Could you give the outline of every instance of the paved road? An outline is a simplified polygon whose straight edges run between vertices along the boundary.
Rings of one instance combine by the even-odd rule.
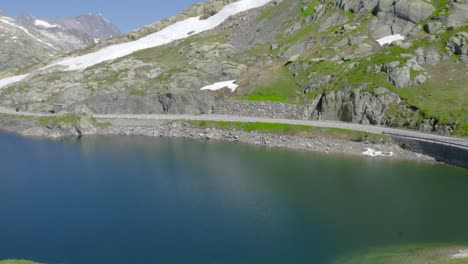
[[[205,121],[245,122],[259,122],[285,124],[311,126],[329,128],[338,128],[380,134],[385,134],[423,140],[433,142],[437,142],[442,144],[451,145],[468,148],[468,139],[453,137],[449,137],[426,133],[410,130],[390,128],[386,127],[348,123],[333,121],[294,120],[290,119],[279,119],[252,117],[215,115],[162,115],[156,114],[146,115],[138,114],[140,115],[131,114],[133,115],[107,114],[103,115],[99,114],[93,116],[97,119],[116,120],[114,119],[123,120],[147,120],[149,123],[152,120],[182,120]],[[2,107],[0,107],[0,113],[14,115],[32,116],[36,117],[53,116],[53,114],[47,114],[24,112],[16,112],[15,110]]]
[[[296,125],[300,125],[329,128],[338,128],[380,134],[385,134],[413,138],[446,144],[460,146],[468,148],[468,139],[442,136],[410,130],[390,128],[387,127],[357,124],[334,121],[295,120],[289,119],[279,119],[252,117],[236,116],[214,115],[94,115],[95,118],[100,119],[106,119],[110,120],[115,119],[123,120],[127,119],[136,120],[182,120],[205,121],[247,122],[259,122],[285,124]]]

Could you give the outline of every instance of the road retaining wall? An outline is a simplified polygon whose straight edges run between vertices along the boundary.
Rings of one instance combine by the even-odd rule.
[[[394,135],[390,135],[402,148],[418,153],[424,154],[432,157],[438,161],[468,169],[468,147],[463,146],[454,144],[450,144],[442,142],[424,140],[416,138],[399,136]]]

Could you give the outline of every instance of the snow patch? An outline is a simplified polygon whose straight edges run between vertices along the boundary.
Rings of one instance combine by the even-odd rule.
[[[59,26],[57,25],[53,25],[45,21],[36,19],[34,23],[35,26],[37,26],[45,28],[59,28]]]
[[[25,75],[20,75],[7,78],[3,79],[0,80],[0,88],[2,88],[8,85],[18,82],[22,80],[28,76],[30,75],[28,74],[23,74]]]
[[[233,92],[240,86],[236,84],[235,83],[236,80],[232,80],[230,81],[220,82],[201,88],[201,90],[207,90],[214,91],[219,90],[225,88],[227,88],[231,90],[231,92]]]
[[[406,39],[400,34],[395,34],[397,35],[392,35],[381,38],[376,41],[381,45],[379,46],[384,46],[384,45],[393,43],[395,41],[402,40]]]
[[[452,256],[453,259],[459,259],[468,258],[468,250],[459,250],[459,253]]]
[[[193,35],[213,29],[220,25],[228,18],[239,13],[255,8],[261,7],[273,0],[242,0],[226,6],[218,13],[202,21],[199,17],[192,17],[169,26],[157,32],[132,42],[110,46],[96,52],[81,56],[68,58],[46,67],[47,68],[54,66],[65,66],[64,71],[83,70],[87,68],[103,62],[117,59],[131,54],[137,51],[167,44],[177,40],[183,39]],[[187,34],[192,31],[194,34]]]
[[[13,21],[14,21],[14,19],[6,16],[1,16],[1,18],[6,20]]]
[[[373,157],[391,157],[395,154],[392,152],[383,152],[374,150],[370,148],[367,148],[365,152],[362,153],[363,155]]]

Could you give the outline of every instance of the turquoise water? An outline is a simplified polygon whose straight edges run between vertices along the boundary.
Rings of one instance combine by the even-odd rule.
[[[442,165],[420,163],[370,160],[254,147],[246,145],[174,139],[160,139],[141,137],[91,137],[56,141],[27,139],[0,133],[0,259],[12,258],[29,259],[51,264],[197,263],[328,263],[336,257],[372,247],[413,243],[455,243],[468,241],[468,170]]]

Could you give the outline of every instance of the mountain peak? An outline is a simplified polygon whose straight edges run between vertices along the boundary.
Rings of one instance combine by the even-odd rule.
[[[121,35],[121,31],[114,25],[113,25],[111,21],[106,18],[100,13],[90,13],[85,15],[81,15],[73,18],[66,17],[62,17],[53,22],[57,24],[66,29],[73,29],[87,34],[96,39],[105,39]]]

